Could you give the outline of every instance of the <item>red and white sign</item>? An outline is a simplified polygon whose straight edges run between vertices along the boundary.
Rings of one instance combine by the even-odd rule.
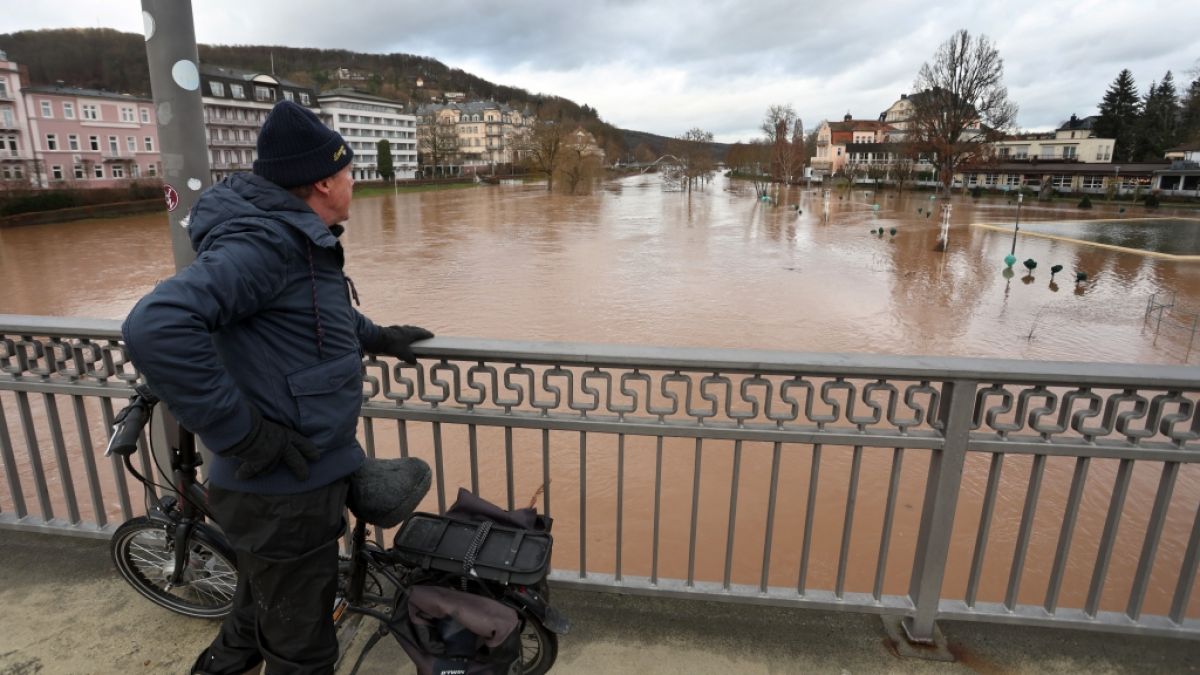
[[[173,211],[178,207],[180,199],[177,190],[169,184],[164,184],[164,191],[166,203],[169,211]]]

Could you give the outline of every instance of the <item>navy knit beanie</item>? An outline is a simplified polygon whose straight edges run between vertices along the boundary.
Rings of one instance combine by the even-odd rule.
[[[351,162],[354,154],[341,135],[325,126],[313,112],[295,102],[284,100],[276,104],[264,122],[257,139],[257,158],[253,164],[253,173],[285,188],[308,185],[334,174]]]

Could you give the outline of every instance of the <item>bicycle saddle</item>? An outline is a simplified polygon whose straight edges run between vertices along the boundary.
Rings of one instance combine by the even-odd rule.
[[[411,457],[398,459],[378,459],[368,458],[360,468],[351,475],[348,505],[356,517],[370,524],[388,528],[396,526],[411,514],[429,490],[431,482],[431,470],[425,461]]]

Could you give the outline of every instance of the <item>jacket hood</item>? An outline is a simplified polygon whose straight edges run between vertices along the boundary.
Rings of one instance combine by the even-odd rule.
[[[237,173],[226,178],[202,194],[189,215],[188,226],[193,249],[199,254],[211,246],[222,235],[262,227],[262,219],[271,220],[284,226],[300,230],[317,246],[334,247],[338,241],[330,229],[304,201],[270,181],[250,173]]]

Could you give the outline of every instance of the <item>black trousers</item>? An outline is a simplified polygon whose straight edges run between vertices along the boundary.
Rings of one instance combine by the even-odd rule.
[[[210,508],[237,554],[238,580],[232,613],[225,619],[216,638],[195,662],[192,672],[208,675],[239,675],[265,662],[268,675],[333,673],[339,650],[332,618],[337,583],[338,539],[344,528],[343,512],[349,485],[348,479],[341,479],[327,486],[305,493],[290,495],[262,495],[231,491],[212,486],[209,491]]]

